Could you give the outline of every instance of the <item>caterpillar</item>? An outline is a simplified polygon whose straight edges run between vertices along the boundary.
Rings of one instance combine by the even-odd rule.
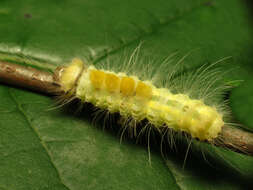
[[[166,131],[170,129],[177,132],[182,132],[187,134],[191,137],[199,140],[212,142],[220,133],[225,123],[225,114],[219,106],[213,105],[208,105],[203,98],[193,98],[189,95],[185,93],[175,93],[169,88],[159,87],[151,81],[145,80],[141,80],[138,76],[129,74],[122,72],[118,72],[97,68],[93,65],[86,64],[78,58],[74,58],[70,64],[57,70],[56,74],[62,90],[69,95],[79,99],[83,102],[91,103],[99,109],[106,110],[110,113],[119,113],[123,120],[128,121],[130,120],[135,122],[124,122],[127,123],[139,123],[144,120],[148,121],[156,131]],[[214,64],[209,67],[202,68],[191,76],[191,80],[201,80],[205,86],[205,91],[212,87],[215,83],[217,78],[210,80],[211,77],[214,78],[218,72],[214,70],[210,72],[208,71]],[[135,129],[136,125],[129,125],[129,127]]]

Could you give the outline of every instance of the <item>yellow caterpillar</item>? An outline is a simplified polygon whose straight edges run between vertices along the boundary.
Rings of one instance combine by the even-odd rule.
[[[166,128],[170,128],[176,131],[186,132],[194,138],[197,138],[202,141],[211,141],[218,136],[224,124],[223,118],[223,114],[218,112],[215,106],[209,106],[199,99],[191,99],[187,94],[173,94],[168,88],[159,88],[150,82],[141,80],[136,76],[129,76],[124,73],[117,73],[101,69],[98,69],[93,66],[86,66],[80,59],[73,59],[71,64],[61,69],[58,75],[60,85],[63,91],[78,98],[84,102],[88,102],[99,108],[108,110],[111,113],[118,112],[124,118],[131,118],[138,122],[147,119],[158,131]]]

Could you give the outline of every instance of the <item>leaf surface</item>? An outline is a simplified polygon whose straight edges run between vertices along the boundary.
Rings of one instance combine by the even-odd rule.
[[[250,79],[252,74],[251,62],[251,53],[253,41],[249,10],[241,1],[231,0],[208,1],[196,0],[118,1],[114,0],[102,1],[65,0],[61,1],[44,0],[40,2],[33,0],[13,1],[1,0],[0,5],[0,59],[27,64],[52,71],[55,67],[68,63],[72,58],[77,57],[87,60],[99,65],[108,58],[117,60],[126,54],[130,53],[142,42],[141,55],[150,57],[155,60],[153,64],[158,66],[164,58],[177,51],[181,57],[192,51],[191,55],[185,59],[184,64],[186,70],[195,70],[205,63],[211,63],[228,56],[232,56],[223,67],[224,72],[233,68],[230,74],[225,76],[226,81],[241,79],[246,80]],[[92,114],[75,115],[61,109],[48,109],[54,107],[54,100],[48,97],[1,84],[0,93],[0,189],[22,189],[26,190],[43,189],[75,190],[86,189],[173,189],[177,190],[214,189],[246,189],[253,173],[253,161],[251,157],[203,144],[204,153],[210,156],[206,162],[199,150],[198,157],[194,157],[194,153],[188,156],[185,169],[182,168],[185,154],[171,152],[165,162],[157,149],[151,151],[151,166],[148,161],[147,147],[135,144],[130,140],[124,141],[120,145],[118,136],[109,130],[103,130],[92,125]],[[248,103],[245,98],[243,103],[237,92],[240,88],[243,95],[250,99],[250,81],[246,87],[235,88],[232,92],[232,110],[242,122],[252,127],[249,110],[241,106]],[[216,160],[215,164],[209,164],[208,160]],[[118,62],[119,67],[124,62]]]

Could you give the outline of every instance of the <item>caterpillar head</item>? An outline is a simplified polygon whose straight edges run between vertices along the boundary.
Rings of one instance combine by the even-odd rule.
[[[63,67],[59,68],[56,74],[58,81],[60,84],[62,89],[65,93],[69,93],[72,94],[78,78],[82,72],[84,68],[84,66],[83,62],[79,59],[76,58],[72,60],[71,64],[66,67]]]

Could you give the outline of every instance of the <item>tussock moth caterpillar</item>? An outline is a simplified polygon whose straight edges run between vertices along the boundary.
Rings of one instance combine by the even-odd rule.
[[[79,58],[74,58],[70,64],[57,70],[56,75],[60,84],[62,89],[68,97],[78,98],[83,102],[92,103],[95,107],[106,110],[110,113],[119,113],[123,119],[125,127],[132,131],[135,137],[137,136],[136,131],[137,124],[144,120],[148,121],[146,125],[150,125],[154,129],[163,135],[170,130],[186,133],[191,137],[203,141],[213,142],[214,139],[217,138],[225,123],[224,119],[226,115],[226,111],[224,112],[224,104],[218,106],[213,103],[208,101],[214,94],[219,95],[224,90],[224,86],[215,86],[220,77],[221,71],[216,69],[212,68],[217,62],[212,64],[201,67],[195,72],[191,73],[183,79],[181,74],[180,80],[173,80],[175,72],[173,69],[168,73],[166,85],[157,85],[155,81],[156,76],[154,75],[152,80],[143,80],[137,75],[124,72],[117,72],[110,69],[106,69],[97,67],[83,63]],[[126,68],[133,67],[137,63],[138,51],[138,47],[133,53],[128,61],[125,65]],[[184,87],[177,87],[186,79]],[[164,64],[160,69],[163,70],[168,65]],[[132,73],[134,73],[134,69],[130,69]],[[178,63],[182,62],[183,58]]]

